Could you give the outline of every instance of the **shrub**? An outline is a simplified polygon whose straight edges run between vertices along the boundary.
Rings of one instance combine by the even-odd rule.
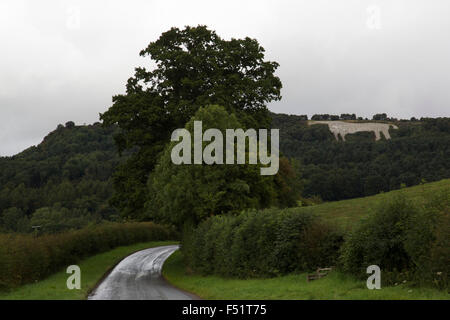
[[[298,257],[298,270],[315,270],[322,266],[334,266],[338,260],[339,256],[339,250],[344,240],[343,235],[332,228],[329,225],[319,222],[313,224],[307,229],[302,232],[299,244]]]
[[[450,190],[445,190],[431,197],[422,209],[416,215],[412,217],[405,240],[405,247],[410,256],[414,269],[414,279],[417,283],[424,284],[432,284],[440,288],[448,288],[450,271]]]
[[[366,277],[366,268],[370,265],[378,265],[382,271],[382,281],[388,284],[404,280],[412,280],[417,283],[432,284],[442,287],[448,287],[449,261],[450,257],[449,234],[450,227],[449,218],[449,191],[445,192],[434,199],[430,199],[426,205],[421,207],[401,196],[396,197],[381,205],[370,217],[363,221],[347,238],[341,250],[341,265],[344,270],[360,277]]]
[[[30,235],[8,234],[0,234],[0,289],[8,289],[39,280],[71,264],[77,263],[81,259],[88,256],[109,250],[117,246],[134,244],[134,243],[157,240],[172,240],[177,238],[176,233],[171,229],[152,223],[109,223],[86,228],[80,230],[52,235],[44,235],[37,238]]]
[[[274,276],[294,271],[303,272],[322,266],[329,266],[335,264],[342,238],[330,227],[325,225],[309,213],[302,213],[295,209],[278,210],[273,208],[261,211],[248,211],[236,216],[218,216],[212,217],[202,223],[193,231],[184,237],[182,249],[187,263],[193,270],[202,274],[216,274],[244,278]],[[318,258],[312,255],[321,255]]]
[[[404,246],[405,234],[409,218],[417,211],[416,207],[409,203],[402,197],[397,197],[392,201],[381,205],[374,214],[364,221],[361,224],[354,232],[351,232],[343,247],[343,251],[342,258],[344,270],[356,275],[365,276],[366,272],[366,268],[370,265],[378,265],[382,270],[391,271],[401,271],[407,269],[410,264],[410,260]]]
[[[233,264],[236,258],[232,256],[230,250],[233,246],[233,242],[237,228],[241,223],[243,216],[238,217],[232,216],[221,216],[220,221],[221,222],[216,224],[221,227],[220,231],[217,235],[216,242],[214,262],[214,273],[230,276],[234,274]]]
[[[272,258],[276,233],[277,219],[270,216],[270,210],[263,212],[256,212],[256,211],[244,213],[240,220],[240,224],[235,224],[235,229],[233,233],[233,239],[229,253],[231,262],[229,274],[234,276],[243,277],[253,277],[269,275],[273,274]]]
[[[279,221],[276,227],[276,238],[273,250],[276,268],[276,273],[287,273],[296,270],[306,270],[305,265],[301,265],[300,261],[304,258],[302,253],[300,251],[301,241],[305,231],[313,227],[313,216],[306,214],[302,215],[297,213],[294,211],[286,211],[280,213]]]

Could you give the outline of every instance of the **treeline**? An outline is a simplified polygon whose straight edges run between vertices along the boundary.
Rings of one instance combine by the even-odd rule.
[[[41,226],[40,231],[53,233],[69,229],[75,229],[104,220],[117,220],[120,214],[109,202],[113,191],[112,174],[121,160],[114,144],[113,137],[118,129],[114,127],[104,127],[99,124],[84,126],[76,126],[69,121],[65,126],[61,125],[46,137],[40,145],[32,147],[13,157],[0,158],[0,232],[33,232],[32,226]],[[272,114],[272,127],[280,129],[280,148],[283,155],[297,160],[301,172],[304,198],[318,196],[323,200],[330,201],[371,195],[421,183],[435,181],[450,177],[450,118],[424,118],[419,122],[397,122],[399,129],[390,131],[392,139],[375,142],[371,132],[348,135],[347,143],[336,142],[326,125],[308,125],[303,116]]]
[[[374,134],[370,132],[364,132],[348,135],[346,142],[337,142],[330,131],[327,125],[310,125],[299,116],[289,115],[272,114],[272,128],[280,128],[280,149],[286,157],[298,159],[304,180],[303,196],[308,197],[319,196],[322,200],[331,201],[366,196],[401,188],[403,186],[411,186],[426,182],[436,181],[450,177],[450,118],[423,118],[421,122],[404,121],[395,123],[400,129],[390,129],[391,139],[374,142]]]
[[[40,232],[51,233],[78,228],[105,220],[117,220],[121,214],[109,203],[113,190],[112,175],[116,167],[121,161],[114,144],[113,137],[118,129],[114,127],[104,127],[99,124],[84,126],[76,126],[69,121],[65,127],[61,125],[46,137],[40,145],[32,147],[13,157],[0,158],[0,232],[33,232],[32,226],[40,226]],[[420,122],[397,122],[399,129],[390,131],[392,139],[374,142],[373,133],[365,132],[347,136],[347,142],[336,142],[326,125],[308,125],[303,116],[272,114],[272,127],[280,129],[280,148],[283,155],[297,160],[296,170],[301,170],[303,197],[319,197],[323,200],[330,201],[365,196],[400,188],[438,180],[450,177],[450,120],[446,118],[425,118]],[[283,159],[280,174],[285,174]],[[283,190],[282,194],[292,196],[291,192]],[[285,188],[280,181],[280,188]]]
[[[343,113],[339,115],[327,114],[314,114],[311,118],[311,120],[316,121],[330,121],[347,120],[345,121],[351,120],[368,121],[369,118],[358,117],[354,114]],[[402,122],[413,121],[426,121],[432,118],[425,118],[423,117],[419,119],[412,117],[408,120],[409,119],[399,119],[392,117],[388,117],[387,113],[380,113],[372,116],[372,121],[398,121]],[[299,120],[304,120],[302,121],[308,120],[308,115],[294,115]],[[284,114],[279,114],[280,116],[284,116]]]
[[[0,158],[0,231],[7,232],[33,232],[32,226],[41,226],[41,231],[50,232],[56,232],[73,228],[80,228],[90,223],[94,223],[103,220],[114,220],[117,216],[116,210],[110,206],[108,201],[112,193],[111,175],[120,161],[112,136],[118,129],[114,127],[104,127],[99,123],[87,126],[77,126],[72,122],[68,122],[65,126],[59,125],[57,129],[46,136],[41,144],[30,148],[15,156]]]

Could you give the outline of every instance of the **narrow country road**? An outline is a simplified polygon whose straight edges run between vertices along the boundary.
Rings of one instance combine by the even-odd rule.
[[[161,274],[161,270],[164,262],[171,254],[179,248],[178,244],[147,249],[135,253],[127,257],[118,264],[112,271],[91,294],[88,298],[90,300],[188,300],[197,298],[172,286],[164,280]]]

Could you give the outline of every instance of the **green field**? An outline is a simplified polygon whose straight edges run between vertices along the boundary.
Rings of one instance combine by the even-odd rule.
[[[333,272],[321,279],[309,282],[306,281],[306,274],[297,274],[267,279],[251,279],[247,280],[235,279],[228,279],[216,276],[201,276],[187,273],[183,262],[181,253],[177,251],[168,258],[163,267],[163,276],[171,283],[177,287],[197,295],[204,299],[246,300],[259,299],[267,300],[272,299],[281,299],[288,300],[297,299],[301,300],[308,299],[388,299],[392,300],[399,299],[450,299],[450,295],[443,291],[425,288],[410,288],[404,283],[397,286],[382,288],[378,290],[368,290],[364,281],[357,280],[354,278],[337,272]]]
[[[217,276],[202,276],[187,272],[182,260],[181,252],[176,252],[166,262],[163,269],[163,274],[171,283],[180,288],[196,294],[205,299],[450,299],[450,295],[446,292],[430,288],[409,287],[408,283],[403,283],[396,286],[382,288],[381,290],[368,290],[364,281],[358,280],[352,276],[340,273],[336,271],[322,279],[310,282],[306,282],[306,274],[295,274],[269,279],[228,279]],[[397,194],[402,194],[419,204],[424,203],[426,198],[450,188],[450,179],[439,181],[379,194],[374,196],[320,204],[308,207],[297,208],[296,210],[311,211],[325,220],[345,230],[349,230],[362,218],[369,215],[373,209]]]
[[[148,248],[172,244],[177,242],[163,241],[159,242],[148,242],[127,246],[118,247],[110,251],[99,254],[80,261],[78,264],[81,270],[81,290],[69,290],[66,286],[66,281],[69,276],[64,269],[46,279],[33,284],[24,285],[7,293],[0,293],[0,300],[81,300],[86,299],[89,293],[108,271],[112,269],[117,263],[127,256],[135,252]]]
[[[381,203],[394,195],[403,194],[408,198],[419,203],[424,203],[424,197],[430,196],[442,190],[450,189],[450,179],[446,179],[437,182],[433,182],[379,194],[373,196],[332,202],[328,202],[308,207],[303,207],[299,210],[310,210],[325,220],[341,227],[344,229],[349,229],[357,223],[361,218],[366,216]]]

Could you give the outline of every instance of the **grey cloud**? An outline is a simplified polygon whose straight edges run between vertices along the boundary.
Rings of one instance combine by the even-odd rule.
[[[225,38],[250,36],[258,39],[266,49],[267,58],[281,63],[278,73],[283,83],[282,101],[270,104],[269,108],[275,112],[299,114],[330,113],[356,113],[366,118],[377,112],[386,112],[394,117],[450,116],[450,92],[447,87],[450,82],[450,19],[450,3],[445,0],[428,1],[424,0],[270,1],[137,1],[57,1],[27,1],[3,0],[0,4],[0,121],[0,155],[11,155],[40,142],[45,135],[59,124],[71,120],[79,124],[96,122],[99,114],[109,107],[113,95],[123,92],[126,80],[133,72],[134,67],[146,63],[138,55],[139,50],[172,26],[206,24]],[[380,29],[371,29],[366,25],[371,13],[366,8],[375,5],[380,11]]]

